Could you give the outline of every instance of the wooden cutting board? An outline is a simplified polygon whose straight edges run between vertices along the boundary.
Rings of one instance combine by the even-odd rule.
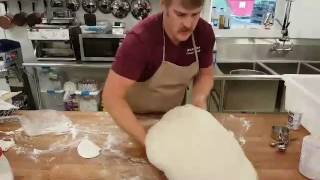
[[[165,180],[164,175],[149,164],[145,154],[144,149],[118,127],[107,113],[97,112],[64,112],[73,122],[74,128],[69,134],[57,136],[49,135],[34,137],[26,137],[23,133],[18,130],[20,126],[15,122],[0,124],[0,131],[10,132],[16,130],[13,135],[0,133],[0,138],[8,136],[13,136],[16,141],[17,145],[5,153],[12,167],[15,179],[20,180],[27,180],[34,179],[38,180],[75,179],[79,180],[84,179],[88,180],[105,179],[124,179]],[[287,115],[282,114],[215,114],[215,116],[227,129],[232,130],[238,139],[241,135],[244,141],[243,148],[247,156],[257,170],[259,176],[259,180],[303,180],[307,179],[300,174],[298,170],[302,140],[302,138],[309,133],[303,128],[293,133],[297,140],[291,143],[286,153],[280,153],[275,149],[270,147],[271,137],[271,129],[272,125],[285,125],[287,120]],[[87,136],[91,140],[102,148],[101,155],[92,159],[83,159],[77,154],[76,147],[80,139]],[[162,116],[137,116],[147,128],[156,122]],[[244,125],[249,127],[244,129]]]

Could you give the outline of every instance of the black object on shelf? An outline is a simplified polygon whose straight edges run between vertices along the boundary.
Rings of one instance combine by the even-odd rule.
[[[88,14],[84,14],[85,25],[86,24],[88,26],[96,26],[96,18],[95,14],[86,13]]]

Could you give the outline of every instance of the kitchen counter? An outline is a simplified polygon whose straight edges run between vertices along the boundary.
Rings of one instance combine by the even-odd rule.
[[[76,112],[64,112],[73,122],[73,127],[69,133],[62,135],[47,135],[32,137],[26,136],[17,122],[7,122],[0,124],[0,139],[6,137],[14,137],[17,146],[12,147],[5,155],[11,164],[14,174],[16,180],[45,179],[144,179],[149,179],[156,180],[165,179],[164,176],[147,162],[143,148],[115,125],[111,118],[107,113],[99,112],[94,113]],[[298,173],[298,168],[302,139],[308,132],[303,128],[291,134],[298,139],[290,143],[287,151],[284,153],[277,152],[276,148],[271,148],[268,143],[272,142],[270,135],[272,125],[286,125],[287,115],[283,114],[225,114],[219,113],[214,116],[228,129],[233,130],[235,137],[241,139],[244,151],[257,170],[260,180],[300,180],[307,179]],[[97,157],[92,159],[83,159],[77,153],[76,148],[80,140],[86,136],[102,148],[101,154]],[[149,127],[157,121],[160,116],[154,115],[152,116],[140,116],[138,117],[146,127]]]
[[[29,61],[31,62],[27,62],[23,63],[23,66],[26,67],[55,67],[72,68],[76,67],[81,68],[111,68],[112,64],[112,62],[95,62],[71,61]]]
[[[23,63],[24,68],[25,67],[47,67],[66,68],[85,68],[110,69],[112,66],[112,62],[89,62],[69,61],[32,61]],[[223,74],[217,66],[215,64],[215,68],[214,75],[215,80],[281,80],[281,76],[279,75],[271,74],[273,75],[234,75],[230,76],[229,74]]]

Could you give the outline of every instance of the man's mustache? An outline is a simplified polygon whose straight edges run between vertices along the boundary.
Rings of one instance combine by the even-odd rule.
[[[193,30],[191,29],[186,27],[182,27],[179,31],[180,32],[191,32]]]

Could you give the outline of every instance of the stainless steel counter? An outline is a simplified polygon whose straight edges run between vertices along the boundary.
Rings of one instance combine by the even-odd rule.
[[[103,63],[99,62],[89,62],[91,63],[83,62],[62,62],[44,61],[34,61],[36,62],[31,62],[23,63],[23,66],[28,67],[46,67],[44,66],[53,67],[57,67],[74,68],[111,68],[112,64],[111,62],[107,62]]]
[[[215,84],[209,102],[209,111],[232,112],[280,112],[284,110],[284,104],[285,86],[282,80],[282,74],[320,74],[320,70],[316,67],[320,66],[320,62],[314,61],[282,60],[237,60],[239,59],[232,60],[218,60],[215,66],[214,74]],[[34,62],[23,63],[23,66],[29,69],[34,86],[35,97],[41,99],[41,93],[44,89],[40,87],[38,71],[45,67],[49,67],[67,72],[69,80],[72,80],[71,76],[79,76],[77,75],[69,75],[72,74],[79,73],[85,76],[91,77],[93,74],[95,79],[99,79],[104,82],[107,72],[113,64],[109,62],[101,63],[68,62],[36,61]],[[265,73],[264,75],[234,75],[229,72],[235,69],[248,69],[261,71]],[[39,107],[42,108],[44,103],[38,100]]]

